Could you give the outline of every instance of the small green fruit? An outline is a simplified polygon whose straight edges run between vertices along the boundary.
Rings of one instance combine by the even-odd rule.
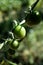
[[[16,40],[12,41],[12,43],[10,44],[10,48],[14,50],[18,48],[19,44],[20,43]]]
[[[28,13],[25,19],[26,20],[26,24],[29,26],[31,26],[39,24],[41,20],[41,14],[37,11],[33,11],[29,13]]]
[[[13,31],[14,35],[18,38],[20,38],[20,39],[25,37],[26,33],[26,32],[25,28],[20,25],[19,25],[15,27]]]

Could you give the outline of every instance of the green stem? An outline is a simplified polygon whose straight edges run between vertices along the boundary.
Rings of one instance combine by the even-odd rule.
[[[5,61],[12,65],[16,65],[18,64],[14,63],[13,62],[8,60],[4,58]]]

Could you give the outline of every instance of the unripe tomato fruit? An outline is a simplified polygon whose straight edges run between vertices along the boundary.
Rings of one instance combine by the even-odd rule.
[[[16,26],[13,30],[14,35],[18,38],[20,38],[20,39],[25,37],[26,33],[26,32],[25,28],[20,25]]]
[[[31,26],[39,24],[41,20],[41,14],[37,11],[33,11],[29,13],[28,13],[25,19],[27,24],[27,25]]]
[[[10,48],[13,50],[17,49],[19,45],[19,42],[16,40],[12,41],[12,43],[10,44]]]

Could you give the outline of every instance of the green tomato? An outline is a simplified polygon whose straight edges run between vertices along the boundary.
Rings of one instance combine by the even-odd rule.
[[[14,35],[18,38],[20,38],[20,39],[25,37],[26,33],[26,32],[25,28],[20,25],[16,26],[13,30]]]
[[[29,26],[33,26],[39,24],[41,20],[41,16],[40,12],[36,11],[32,11],[31,13],[28,13],[25,19],[26,20],[26,24]]]
[[[14,50],[18,48],[19,44],[20,43],[16,40],[12,41],[12,43],[10,44],[10,48]]]

